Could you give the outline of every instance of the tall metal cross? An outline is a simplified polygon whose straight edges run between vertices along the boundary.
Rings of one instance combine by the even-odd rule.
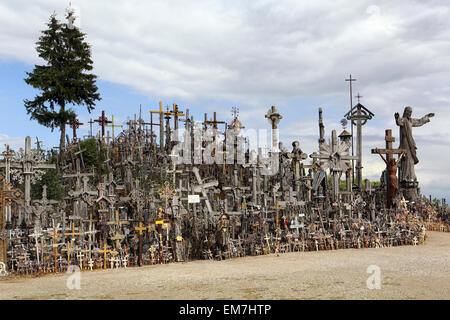
[[[356,179],[356,183],[361,191],[362,185],[362,126],[375,115],[360,103],[356,104],[349,112],[345,114],[346,119],[351,121],[352,125],[357,125],[357,152]],[[353,141],[352,143],[352,156],[353,154]],[[352,162],[352,170],[353,168],[353,160]],[[352,140],[353,138],[353,131],[352,133]]]
[[[348,79],[345,79],[345,81],[349,81],[350,97],[350,113],[352,109],[353,108],[352,99],[352,83],[353,81],[357,81],[357,79],[352,78],[352,77],[351,73]],[[353,122],[351,122],[351,133],[352,137],[351,150],[351,155],[354,156],[354,149],[353,144],[354,146],[353,131]],[[354,160],[352,160],[352,182],[353,184],[354,174]]]
[[[91,118],[89,122],[88,120],[89,126],[90,124],[89,138],[92,138],[93,137],[92,132],[92,125],[94,122]]]

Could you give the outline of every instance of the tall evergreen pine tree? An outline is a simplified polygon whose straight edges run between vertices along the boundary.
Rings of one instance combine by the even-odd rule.
[[[33,72],[28,72],[25,82],[40,91],[33,100],[24,100],[27,113],[31,115],[31,119],[37,120],[41,124],[52,129],[56,127],[60,129],[60,152],[65,148],[65,124],[76,117],[75,111],[66,105],[85,105],[90,113],[94,108],[96,100],[101,100],[95,81],[97,76],[87,72],[93,70],[90,45],[84,41],[85,34],[72,24],[75,19],[72,10],[68,10],[66,18],[69,23],[60,23],[56,18],[55,14],[51,15],[47,30],[42,31],[36,49],[40,58],[46,61],[46,65],[35,65]]]

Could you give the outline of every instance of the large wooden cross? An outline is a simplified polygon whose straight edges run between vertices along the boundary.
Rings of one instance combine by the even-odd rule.
[[[160,125],[159,123],[160,129],[160,150],[163,150],[164,146],[164,116],[165,114],[169,114],[171,113],[167,111],[163,111],[162,103],[160,100],[159,105],[159,110],[157,111],[150,111],[150,113],[158,113],[160,116]]]
[[[24,176],[25,186],[24,198],[26,207],[30,207],[31,195],[31,177],[34,169],[56,169],[56,164],[37,163],[33,158],[31,151],[31,139],[28,135],[25,139],[25,151],[24,156],[21,160],[17,161],[12,161],[5,155],[5,162],[0,164],[0,168],[6,168],[6,181],[9,182],[10,180],[10,169],[12,168],[21,170]]]
[[[107,268],[106,265],[107,257],[107,253],[111,253],[113,251],[111,250],[107,250],[107,245],[105,241],[104,245],[104,249],[102,250],[97,251],[104,254],[104,256],[103,260],[104,264],[103,268],[105,269]]]
[[[371,150],[371,154],[379,154],[382,158],[382,154],[386,154],[386,173],[387,171],[386,177],[387,181],[386,182],[386,204],[387,208],[391,208],[395,197],[391,179],[388,173],[388,168],[389,164],[393,158],[393,154],[404,154],[408,151],[405,149],[393,149],[392,146],[393,142],[395,142],[395,138],[392,135],[392,130],[388,128],[385,132],[386,149],[382,149],[376,148]],[[398,181],[397,184],[398,186]]]
[[[66,249],[61,249],[61,251],[65,251],[67,252],[67,256],[68,266],[70,266],[70,259],[71,253],[74,249],[70,247],[70,242],[68,241],[67,240]]]
[[[139,222],[139,226],[134,228],[135,231],[138,231],[139,235],[139,239],[138,258],[138,265],[141,266],[142,266],[143,263],[142,258],[142,232],[146,230],[148,228],[145,226],[143,226],[142,219],[142,217]]]
[[[73,130],[73,142],[77,142],[77,135],[76,130],[81,126],[79,125],[83,125],[85,123],[81,123],[78,118],[73,120],[72,121],[65,123],[70,125],[70,129],[71,127]]]
[[[104,129],[106,124],[111,123],[113,122],[109,120],[108,120],[105,114],[104,110],[102,110],[102,115],[96,120],[94,120],[94,122],[98,122],[102,129],[102,133],[101,137],[103,138],[105,135],[105,131]]]
[[[207,125],[211,125],[214,127],[212,128],[216,130],[218,129],[217,124],[226,124],[226,122],[224,121],[217,121],[216,114],[216,112],[214,112],[213,116],[213,120],[207,120],[207,115],[205,112],[205,119],[204,124]]]
[[[57,251],[57,247],[59,246],[56,240],[57,240],[58,237],[61,237],[61,234],[56,232],[58,231],[58,228],[59,226],[55,226],[57,227],[53,227],[53,233],[50,234],[50,235],[53,239],[54,258],[54,272],[58,271],[57,270],[57,258],[58,254]]]

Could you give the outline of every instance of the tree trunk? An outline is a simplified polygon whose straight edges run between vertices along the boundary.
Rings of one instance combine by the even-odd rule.
[[[59,162],[61,167],[65,166],[63,154],[65,145],[65,121],[63,120],[61,120],[60,127],[60,133],[61,131],[60,139],[59,150],[60,150],[59,154],[60,160]],[[61,104],[60,113],[65,111],[65,104]]]

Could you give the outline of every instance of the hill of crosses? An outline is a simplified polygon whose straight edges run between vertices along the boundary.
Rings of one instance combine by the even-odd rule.
[[[272,132],[270,148],[251,149],[253,138],[241,135],[243,127],[235,108],[233,121],[228,124],[206,114],[204,121],[197,121],[177,105],[164,108],[160,102],[160,109],[150,111],[150,122],[140,113],[119,129],[103,110],[100,117],[90,122],[90,134],[82,138],[77,137],[77,129],[81,124],[77,119],[71,120],[72,138],[67,135],[64,149],[43,150],[38,140],[34,149],[30,137],[25,138],[24,147],[15,152],[7,146],[1,157],[1,239],[0,254],[2,275],[64,272],[73,264],[84,270],[128,267],[189,261],[197,259],[221,260],[254,255],[281,254],[288,252],[419,245],[426,241],[426,230],[449,231],[448,209],[444,199],[437,201],[420,194],[419,183],[414,173],[416,157],[411,128],[429,122],[433,113],[418,119],[412,118],[412,108],[406,108],[402,117],[395,115],[400,132],[400,147],[395,150],[392,130],[386,129],[384,147],[371,150],[386,166],[379,182],[362,181],[362,164],[361,159],[362,125],[374,115],[359,103],[345,116],[356,125],[356,153],[352,156],[352,136],[344,129],[339,135],[334,129],[326,137],[322,109],[318,110],[318,150],[309,155],[303,152],[298,141],[293,141],[291,150],[286,149],[278,139],[278,124],[283,118],[275,106],[270,108],[265,116]],[[100,130],[95,134],[93,124]]]
[[[391,129],[386,129],[385,138],[372,153],[387,165],[377,183],[362,179],[363,126],[375,115],[358,101],[344,117],[342,132],[325,129],[322,109],[318,108],[317,151],[307,154],[302,151],[299,141],[292,141],[292,148],[286,148],[279,140],[278,126],[284,116],[272,105],[265,115],[270,143],[260,145],[255,131],[245,130],[237,108],[233,109],[232,123],[219,120],[215,112],[197,122],[187,109],[175,104],[143,111],[121,126],[104,109],[99,118],[89,121],[90,128],[88,136],[78,137],[77,130],[82,124],[72,109],[65,109],[65,105],[86,105],[89,113],[99,98],[94,76],[85,72],[93,69],[89,46],[84,41],[84,34],[71,24],[75,19],[70,9],[67,15],[68,24],[61,24],[53,14],[37,45],[39,57],[46,61],[46,66],[36,66],[25,81],[44,93],[31,101],[25,99],[25,106],[32,119],[51,128],[58,127],[61,132],[59,147],[46,150],[38,139],[34,143],[26,136],[23,149],[13,150],[7,145],[0,157],[0,276],[66,272],[73,264],[84,270],[123,268],[191,261],[196,259],[219,260],[255,255],[282,254],[287,252],[389,247],[406,245],[417,246],[426,242],[427,230],[450,231],[447,202],[421,195],[414,167],[419,164],[412,128],[426,125],[435,114],[431,113],[414,119],[412,107],[405,107],[402,115],[394,114],[400,141],[396,142]],[[60,108],[59,113],[54,110],[55,100]],[[44,106],[43,100],[50,102],[49,107]],[[351,134],[345,129],[351,125]]]

